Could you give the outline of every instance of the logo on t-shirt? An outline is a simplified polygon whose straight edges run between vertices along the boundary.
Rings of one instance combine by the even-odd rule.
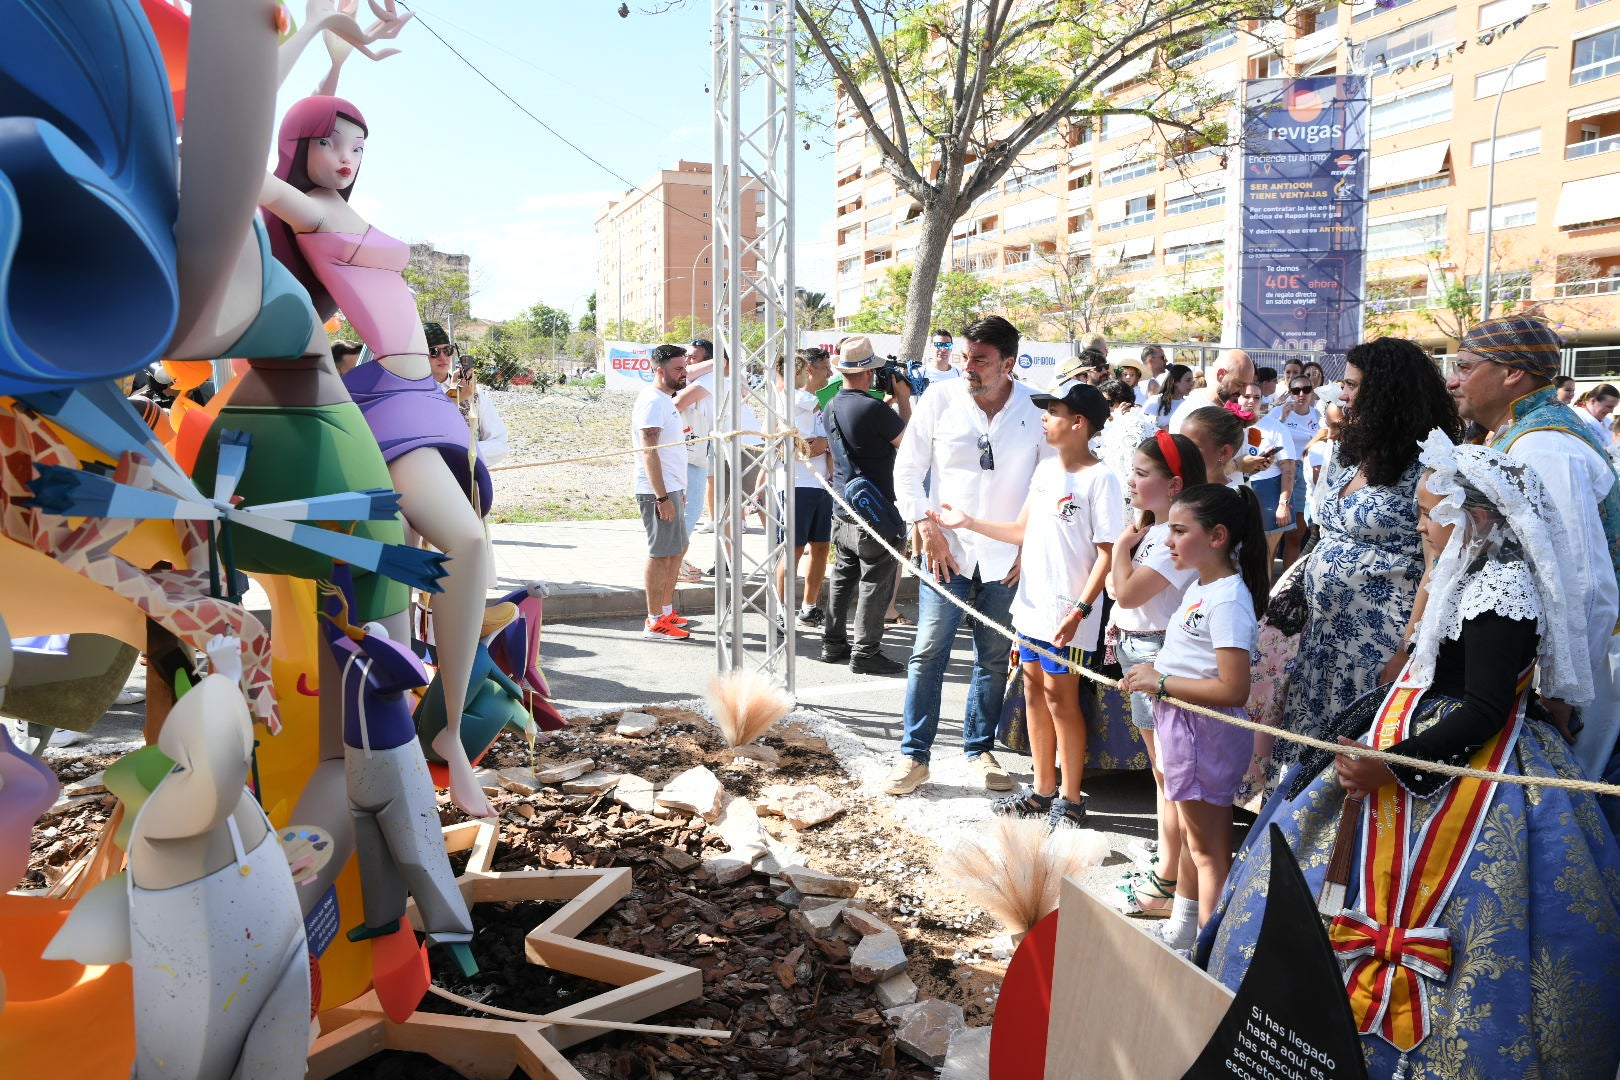
[[[1200,610],[1204,601],[1200,599],[1190,606],[1183,621],[1183,628],[1190,633],[1197,633],[1206,619],[1206,613]]]
[[[1058,501],[1057,510],[1058,516],[1068,522],[1073,519],[1079,508],[1075,501],[1073,493],[1065,493]]]

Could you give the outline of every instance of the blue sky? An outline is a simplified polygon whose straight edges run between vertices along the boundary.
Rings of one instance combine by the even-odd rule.
[[[373,224],[388,234],[472,256],[474,316],[507,319],[541,300],[579,315],[595,280],[595,217],[629,185],[588,161],[513,106],[414,22],[394,42],[403,53],[376,64],[354,54],[346,64],[338,91],[364,111],[371,132],[352,202]],[[424,0],[409,5],[446,40],[542,121],[636,186],[679,159],[710,161],[712,154],[709,3],[693,0],[663,15],[645,15],[636,0],[630,18],[618,18],[616,0]],[[813,137],[811,152],[798,143],[796,231],[800,286],[832,293],[831,149]],[[312,91],[326,67],[326,52],[318,43],[307,50],[283,86],[279,110]]]

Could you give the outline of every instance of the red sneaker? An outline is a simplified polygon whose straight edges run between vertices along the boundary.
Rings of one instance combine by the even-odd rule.
[[[675,626],[684,628],[689,625],[689,620],[677,612],[673,611],[664,618]]]
[[[690,635],[686,630],[672,622],[669,616],[662,616],[656,619],[649,618],[645,621],[642,638],[652,640],[680,641],[688,639]]]

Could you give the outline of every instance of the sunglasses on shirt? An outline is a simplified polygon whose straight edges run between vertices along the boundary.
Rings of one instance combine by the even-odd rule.
[[[976,445],[980,449],[979,468],[986,471],[995,471],[995,460],[988,433],[980,435]]]

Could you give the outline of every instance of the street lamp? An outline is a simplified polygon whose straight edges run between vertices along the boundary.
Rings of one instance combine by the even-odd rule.
[[[699,250],[695,256],[690,272],[691,276],[689,308],[691,315],[693,332],[696,337],[699,324],[697,316],[696,301],[696,272],[699,260],[705,251],[711,250],[712,246],[712,240]],[[709,336],[712,337],[712,330]]]
[[[1482,288],[1481,321],[1487,320],[1491,317],[1492,299],[1490,288],[1490,276],[1494,219],[1494,183],[1498,152],[1497,135],[1500,110],[1504,95],[1512,85],[1513,76],[1521,63],[1530,57],[1554,50],[1554,46],[1542,45],[1531,48],[1517,58],[1508,70],[1496,96],[1490,133],[1490,155],[1487,178],[1487,198],[1483,261],[1481,280]]]

